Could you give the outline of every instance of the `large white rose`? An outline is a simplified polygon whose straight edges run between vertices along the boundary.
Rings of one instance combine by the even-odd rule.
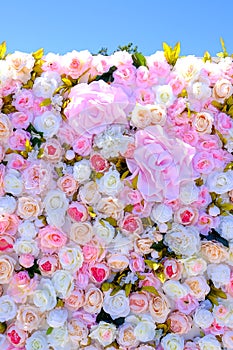
[[[5,296],[0,297],[0,322],[3,322],[8,321],[12,319],[16,316],[17,311],[17,307],[15,303],[12,298],[8,295],[3,295]]]
[[[62,327],[54,328],[52,332],[47,336],[49,344],[52,345],[53,349],[56,349],[65,348],[69,341],[69,337],[67,327],[65,326]],[[68,347],[67,350],[71,348],[69,347]]]
[[[151,215],[150,215],[153,221],[154,221],[157,223],[163,223],[167,222],[172,219],[173,212],[171,208],[171,207],[168,206],[164,204],[160,204],[153,206],[151,213]]]
[[[41,331],[36,331],[28,338],[27,338],[25,347],[26,349],[27,350],[47,350],[49,346],[47,340],[46,333]]]
[[[222,194],[227,192],[233,189],[233,171],[222,172],[220,171],[214,171],[216,172],[211,172],[208,176],[206,184],[207,187],[210,192],[214,192],[218,194]]]
[[[233,216],[229,215],[230,216],[222,216],[219,228],[220,228],[220,233],[222,237],[228,240],[232,241],[233,239]]]
[[[210,334],[207,335],[199,339],[197,342],[200,348],[200,350],[221,350],[222,348],[219,342],[214,335]]]
[[[63,270],[57,270],[54,274],[52,278],[52,282],[58,297],[63,298],[68,298],[74,288],[74,284],[72,274],[71,276],[70,272]]]
[[[113,226],[112,226],[106,221],[102,220],[102,222],[96,220],[93,226],[93,230],[96,236],[100,238],[105,244],[107,244],[111,243],[113,239],[115,234],[115,230]]]
[[[162,346],[164,350],[183,350],[184,348],[184,338],[181,336],[177,334],[168,333],[165,337],[162,338],[161,343]]]
[[[112,324],[101,321],[98,325],[99,326],[94,326],[91,330],[90,334],[89,335],[90,338],[98,341],[104,347],[110,344],[115,340],[116,334],[116,326]]]
[[[179,299],[186,296],[189,292],[189,288],[185,285],[180,283],[179,281],[173,280],[168,280],[164,282],[163,289],[166,295],[172,299]]]
[[[120,179],[120,175],[118,171],[116,170],[109,170],[109,171],[104,174],[104,175],[98,182],[99,191],[105,194],[112,196],[117,195],[119,192],[123,187],[123,185]]]
[[[44,99],[48,98],[52,98],[54,92],[57,88],[61,82],[61,80],[60,75],[56,72],[46,72],[41,74],[41,76],[36,78],[34,82],[33,88],[33,92],[35,96],[39,97],[43,97]]]
[[[148,315],[143,315],[142,317],[138,316],[139,321],[134,329],[134,334],[137,340],[141,342],[145,342],[153,340],[155,336],[155,327],[156,329],[155,323],[152,317]]]
[[[46,312],[44,311],[52,310],[56,305],[57,304],[56,293],[51,281],[48,279],[42,278],[39,285],[33,295],[33,301],[35,305],[39,308],[41,312]]]
[[[4,214],[8,213],[9,214],[13,214],[16,208],[16,200],[13,196],[9,196],[7,195],[5,196],[0,198],[0,214]]]
[[[203,308],[200,308],[196,310],[194,315],[193,318],[195,324],[199,327],[203,329],[210,327],[214,320],[214,316],[213,315],[210,311]]]
[[[60,262],[63,268],[64,269],[73,272],[77,271],[82,266],[84,259],[83,254],[80,248],[81,247],[75,246],[77,247],[69,247],[65,246],[60,249],[58,254]]]
[[[52,327],[55,328],[62,327],[65,323],[68,317],[68,313],[67,309],[61,308],[55,308],[48,313],[47,318],[47,322],[51,328]]]
[[[13,169],[10,169],[6,174],[4,178],[4,186],[5,192],[10,193],[15,196],[20,196],[23,191],[23,182],[19,172]]]
[[[115,295],[111,296],[111,291],[107,292],[105,295],[103,304],[103,308],[105,312],[106,312],[114,319],[121,317],[125,317],[130,313],[129,298],[126,297],[125,293],[126,292],[122,290],[118,291]]]
[[[19,255],[24,254],[30,254],[34,256],[35,257],[37,257],[40,251],[39,249],[36,241],[30,238],[26,238],[22,237],[18,239],[17,239],[15,243],[14,244],[14,248],[15,252]]]
[[[63,226],[65,219],[65,213],[68,207],[68,203],[69,203],[68,199],[65,194],[65,193],[59,190],[50,190],[47,194],[44,199],[44,204],[45,210],[47,214],[47,220],[50,225],[55,225],[53,226],[59,227]]]
[[[46,111],[41,115],[36,117],[34,121],[34,125],[37,131],[43,132],[43,134],[46,138],[54,136],[58,131],[61,123],[61,119],[60,115],[54,113],[50,111]]]
[[[91,170],[90,163],[88,160],[84,159],[80,161],[75,163],[73,169],[73,173],[74,179],[80,183],[82,183],[89,179],[91,174]]]
[[[207,274],[208,276],[212,281],[215,287],[218,288],[229,283],[230,281],[231,270],[229,266],[225,264],[209,264],[207,268]]]

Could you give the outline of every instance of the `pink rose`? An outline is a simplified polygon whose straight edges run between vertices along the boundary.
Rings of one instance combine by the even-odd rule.
[[[202,152],[198,152],[193,158],[193,163],[192,165],[195,171],[200,174],[210,174],[213,170],[215,167],[213,156],[210,152],[204,151]]]
[[[88,217],[88,213],[86,207],[82,203],[78,202],[72,202],[69,206],[68,210],[67,208],[67,213],[71,219],[77,222],[81,222],[86,221]]]
[[[140,273],[141,276],[145,277],[144,279],[139,281],[139,286],[140,288],[144,286],[152,286],[156,289],[159,289],[161,285],[161,283],[159,279],[152,273]]]
[[[59,249],[65,245],[67,240],[67,236],[56,228],[49,225],[39,230],[38,238],[39,246],[43,253],[53,253],[59,251]]]
[[[178,334],[185,334],[189,332],[191,328],[192,321],[191,317],[189,317],[186,315],[178,311],[174,312],[172,312],[168,317],[169,327],[172,332]]]
[[[91,168],[97,172],[103,172],[108,169],[108,161],[103,157],[99,154],[98,153],[94,153],[94,154],[90,156],[90,162]]]
[[[148,297],[147,293],[143,292],[133,292],[135,293],[131,293],[129,297],[129,303],[131,312],[136,314],[145,313],[148,311],[149,304]]]
[[[69,125],[80,135],[88,134],[91,135],[101,132],[106,129],[106,125],[111,125],[117,123],[128,125],[126,113],[126,108],[128,105],[128,98],[120,88],[113,87],[102,81],[96,81],[89,84],[79,84],[72,88],[69,97],[71,101],[65,109],[65,114],[68,119]]]
[[[122,65],[118,66],[117,70],[115,70],[113,74],[114,82],[114,83],[119,84],[126,85],[126,86],[130,85],[130,86],[135,84],[136,74],[136,68],[132,65],[131,65],[127,64],[129,65]]]
[[[182,274],[182,272],[183,268],[181,263],[174,259],[168,258],[166,258],[163,262],[164,269],[164,273],[167,278],[170,279],[179,280]]]
[[[107,279],[109,277],[110,271],[109,267],[106,264],[102,263],[95,263],[95,264],[90,266],[89,269],[89,273],[91,280],[95,283],[101,283]]]
[[[32,121],[33,117],[32,113],[30,112],[16,112],[11,115],[11,121],[14,128],[20,128],[26,129]]]
[[[176,308],[181,312],[187,315],[188,315],[196,309],[199,305],[198,301],[193,295],[189,294],[188,294],[183,297],[178,299],[176,302]]]
[[[14,346],[17,348],[24,346],[26,342],[27,336],[27,332],[19,328],[14,324],[10,324],[7,329],[6,333],[8,341]]]
[[[92,147],[92,140],[90,137],[80,136],[79,137],[75,139],[72,145],[74,152],[84,157],[89,155],[91,151]]]
[[[17,130],[12,133],[14,134],[10,137],[9,142],[9,144],[10,148],[14,150],[18,150],[22,151],[25,150],[25,144],[27,140],[30,140],[30,133],[27,132],[21,129],[17,129]]]
[[[5,213],[6,214],[0,214],[0,234],[6,234],[15,235],[17,231],[19,223],[19,219],[17,215]]]
[[[90,70],[92,61],[92,56],[89,51],[85,50],[78,52],[74,50],[71,52],[69,52],[62,57],[62,68],[64,72],[67,76],[69,75],[72,79],[77,79],[83,74],[89,70]]]
[[[180,223],[183,225],[193,225],[197,222],[198,218],[198,211],[196,208],[192,207],[182,207],[176,211],[175,214],[174,218],[176,222]]]
[[[222,134],[226,134],[225,135],[229,134],[230,130],[232,130],[233,128],[233,121],[231,117],[226,114],[221,112],[215,117],[216,127],[218,131]]]
[[[33,266],[34,264],[34,256],[30,254],[22,254],[21,256],[20,254],[19,261],[20,265],[21,265],[26,268],[29,268]]]
[[[9,158],[8,165],[9,168],[21,171],[27,168],[28,164],[29,164],[28,160],[23,158],[21,155],[15,153],[11,153]]]
[[[143,257],[138,254],[134,252],[133,251],[130,255],[130,259],[129,264],[130,270],[133,272],[143,272],[145,268],[145,263]]]
[[[122,233],[127,234],[125,235],[132,234],[138,235],[141,234],[143,231],[143,227],[142,222],[140,218],[132,214],[129,213],[125,215],[119,226],[121,227]]]
[[[77,182],[72,175],[68,174],[66,174],[58,179],[57,184],[60,189],[68,196],[72,196],[77,190],[78,188],[78,184]]]
[[[82,307],[83,307],[85,298],[84,295],[84,291],[76,287],[75,287],[73,291],[71,293],[68,298],[65,299],[65,306],[68,310],[73,311],[75,311]]]
[[[14,245],[13,247],[13,245],[15,241],[15,238],[8,234],[4,233],[2,234],[0,234],[0,252],[12,252],[13,250]]]
[[[12,103],[18,111],[27,113],[30,111],[32,111],[34,103],[34,98],[31,90],[25,89],[21,89],[14,95],[14,99]]]
[[[59,141],[53,138],[49,139],[47,139],[45,143],[42,144],[43,152],[43,158],[53,163],[57,163],[57,162],[61,161],[63,150]]]
[[[32,278],[30,278],[28,272],[26,271],[21,271],[19,272],[14,274],[8,286],[7,293],[12,296],[12,297],[16,303],[25,303],[29,295],[32,295],[36,288],[38,283],[37,275],[36,275]]]
[[[132,176],[138,176],[138,180],[137,187],[140,191],[144,199],[148,201],[155,201],[160,202],[165,199],[175,199],[179,197],[179,186],[181,181],[193,179],[191,163],[192,158],[194,153],[194,149],[180,140],[169,138],[166,134],[161,126],[157,125],[152,127],[148,127],[135,133],[135,141],[136,147],[133,159],[127,159],[127,164]]]
[[[90,264],[91,264],[97,261],[101,261],[105,256],[106,252],[104,248],[104,243],[102,243],[97,239],[93,238],[88,244],[84,245],[82,249],[84,258],[84,261]]]
[[[58,257],[56,254],[44,254],[37,262],[39,266],[39,269],[43,277],[44,276],[49,276],[53,275],[55,271],[59,268],[60,268],[60,265]]]

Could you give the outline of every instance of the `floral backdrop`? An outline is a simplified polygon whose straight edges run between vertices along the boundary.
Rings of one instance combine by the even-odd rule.
[[[0,346],[2,350],[122,349],[153,350],[208,350],[233,349],[233,91],[233,62],[222,41],[223,51],[212,59],[207,51],[202,59],[191,55],[179,57],[179,43],[173,48],[164,43],[163,50],[146,57],[136,50],[119,50],[110,55],[74,51],[61,55],[52,53],[44,54],[42,49],[30,54],[22,52],[6,53],[6,45],[4,41],[0,47],[0,314]]]

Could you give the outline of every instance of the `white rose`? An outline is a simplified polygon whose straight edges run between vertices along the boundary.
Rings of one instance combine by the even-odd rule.
[[[213,314],[214,318],[216,321],[218,325],[232,328],[233,326],[233,303],[228,300],[222,300],[222,301],[218,306],[214,305]]]
[[[20,173],[17,171],[13,169],[12,169],[5,175],[4,180],[4,186],[5,192],[10,193],[15,196],[20,196],[23,190],[23,182],[20,176]]]
[[[13,214],[15,212],[16,206],[16,200],[13,196],[9,196],[7,195],[5,196],[0,198],[0,214],[4,214],[8,213],[9,214]]]
[[[22,237],[18,239],[17,239],[15,243],[14,244],[14,248],[15,252],[19,255],[24,254],[30,254],[34,256],[35,257],[37,257],[40,251],[40,249],[39,249],[36,241],[31,239],[32,238],[26,238]]]
[[[33,54],[29,54],[22,52],[16,51],[12,54],[8,55],[7,54],[6,61],[9,65],[12,76],[13,79],[18,80],[23,83],[25,83],[30,79],[31,73],[32,70],[35,62],[35,58],[31,55]]]
[[[132,112],[131,118],[131,122],[133,126],[141,128],[145,128],[146,126],[150,125],[151,119],[151,112],[148,106],[144,105],[136,104]]]
[[[179,198],[182,203],[186,205],[190,205],[192,203],[198,200],[199,191],[196,185],[192,182],[189,182],[181,184]]]
[[[63,270],[57,270],[54,274],[52,278],[52,282],[58,297],[63,298],[68,298],[74,288],[74,284],[72,275],[67,271]]]
[[[99,221],[95,221],[93,228],[94,234],[98,237],[104,242],[106,243],[106,245],[112,242],[113,239],[115,234],[115,228],[112,226],[106,221],[102,220],[101,222]]]
[[[231,81],[227,79],[223,78],[224,79],[218,79],[213,88],[213,98],[219,102],[223,103],[225,99],[230,97],[232,95],[233,91],[233,89]]]
[[[57,308],[50,311],[47,316],[47,322],[49,326],[55,328],[62,327],[65,323],[66,322],[68,317],[68,313],[67,309],[61,308]]]
[[[159,205],[154,205],[151,212],[151,215],[150,215],[153,221],[157,223],[164,223],[170,221],[172,218],[173,213],[172,208],[164,204],[157,204]]]
[[[227,330],[229,331],[225,331],[222,338],[223,345],[224,347],[225,345],[226,349],[233,349],[233,331],[231,330]]]
[[[220,233],[222,237],[228,240],[233,240],[233,216],[222,216],[219,228],[220,228]]]
[[[116,336],[116,326],[112,324],[101,321],[100,322],[97,326],[92,327],[89,337],[94,340],[96,340],[104,347],[110,344],[115,340]]]
[[[101,198],[101,196],[98,190],[98,186],[96,182],[92,181],[91,181],[87,183],[79,189],[79,194],[80,198],[83,203],[86,203],[92,206],[99,202],[99,201]]]
[[[222,194],[227,192],[233,189],[233,171],[229,171],[225,172],[215,171],[216,172],[212,172],[208,175],[206,185],[208,189],[210,192],[214,192],[218,194]]]
[[[188,83],[190,83],[197,79],[204,64],[202,60],[193,56],[189,55],[189,56],[178,58],[174,68],[177,75]]]
[[[156,326],[154,321],[153,321],[152,317],[148,315],[144,315],[144,316],[139,317],[139,321],[134,329],[134,335],[138,341],[143,342],[145,342],[153,340],[155,336],[155,330]]]
[[[43,134],[46,138],[54,136],[58,131],[61,123],[61,119],[60,115],[54,113],[50,111],[46,111],[41,115],[36,117],[34,121],[34,126],[38,131],[43,132]]]
[[[183,227],[185,226],[175,224],[170,231],[165,234],[164,243],[172,250],[178,255],[182,255],[188,257],[198,252],[200,247],[200,238],[198,230],[194,227],[191,226],[187,227]]]
[[[48,279],[42,278],[36,291],[34,292],[33,297],[33,301],[35,305],[39,308],[41,312],[52,310],[56,305],[57,304],[56,293],[51,281]]]
[[[105,295],[103,304],[103,308],[105,312],[106,312],[114,319],[121,317],[125,317],[130,313],[129,298],[125,296],[125,291],[121,290],[112,296],[110,295],[111,291],[107,292]]]
[[[45,332],[37,331],[36,331],[28,338],[27,338],[25,347],[26,349],[27,350],[47,350],[49,346],[47,340],[47,338]]]
[[[199,327],[203,329],[210,327],[211,325],[214,321],[214,317],[212,313],[208,310],[201,308],[200,308],[196,310],[194,315],[193,318],[195,324]]]
[[[211,96],[211,89],[209,86],[209,82],[204,80],[202,81],[195,81],[188,89],[188,95],[191,100],[197,100],[201,101],[206,100]]]
[[[35,238],[35,237],[37,234],[37,232],[34,223],[33,223],[29,221],[25,220],[18,226],[18,231],[23,238],[29,240]]]
[[[120,175],[118,171],[116,170],[109,170],[109,171],[105,173],[103,177],[98,181],[98,185],[100,192],[111,196],[117,195],[119,191],[123,188],[123,185],[120,179]]]
[[[189,288],[185,285],[180,283],[179,281],[173,280],[166,280],[163,285],[163,289],[166,295],[172,299],[179,299],[186,296],[189,292]]]
[[[75,163],[73,169],[73,173],[74,179],[80,183],[84,182],[90,178],[91,172],[90,162],[88,160],[84,159],[80,161]]]
[[[72,223],[70,229],[70,240],[75,243],[77,244],[84,245],[88,243],[92,239],[93,235],[93,229],[92,225],[88,222],[74,222],[76,223]]]
[[[154,88],[153,89],[156,95],[156,102],[159,104],[164,105],[167,107],[169,107],[174,102],[175,98],[172,88],[170,85],[159,85],[161,86],[157,86]]]
[[[212,281],[215,287],[218,288],[229,283],[230,281],[231,270],[229,266],[225,264],[209,264],[207,268],[207,274],[208,276]]]
[[[164,350],[183,350],[184,348],[184,338],[181,336],[177,334],[168,333],[165,337],[162,338],[161,343],[162,346]]]
[[[33,92],[35,96],[44,98],[44,99],[48,98],[52,98],[54,92],[57,88],[61,82],[60,76],[58,73],[54,72],[45,72],[47,73],[42,73],[42,75],[41,76],[36,78],[33,85]]]
[[[182,262],[183,264],[187,274],[187,276],[194,276],[201,275],[205,272],[207,268],[207,264],[205,260],[203,258],[195,257],[189,257],[191,258],[183,259]]]
[[[63,226],[65,219],[65,213],[68,207],[68,203],[69,203],[68,199],[65,194],[65,193],[59,190],[50,190],[47,194],[44,199],[44,206],[48,217],[47,218],[48,223],[57,227],[59,227]]]
[[[149,109],[150,107],[151,117],[151,124],[154,125],[159,125],[164,126],[166,121],[167,116],[166,113],[166,107],[163,105],[156,104],[154,105],[148,105]]]
[[[63,269],[73,272],[77,271],[82,266],[84,259],[82,251],[79,246],[73,247],[69,247],[65,246],[60,249],[58,254],[59,258],[61,264]]]
[[[0,297],[0,322],[3,322],[8,321],[12,319],[16,316],[17,312],[17,307],[15,303],[12,298],[8,295],[3,295],[5,296]]]
[[[214,335],[210,334],[208,334],[197,341],[198,344],[200,348],[200,350],[220,350],[222,349],[220,344],[219,342]]]
[[[51,333],[47,336],[49,344],[55,349],[65,348],[69,341],[69,337],[67,328],[65,327],[57,327],[59,328],[54,328]],[[68,346],[67,350],[70,348]]]

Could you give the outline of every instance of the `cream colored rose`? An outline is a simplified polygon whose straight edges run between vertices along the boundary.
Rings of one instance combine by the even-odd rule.
[[[215,84],[213,88],[213,94],[212,94],[214,99],[220,102],[224,102],[225,99],[231,96],[233,92],[233,88],[231,82],[228,80],[224,78],[223,79],[219,79]]]
[[[91,240],[93,236],[93,229],[91,224],[87,222],[76,222],[71,224],[70,233],[70,240],[75,243],[77,244],[84,245],[91,241]]]
[[[137,103],[132,112],[131,119],[131,121],[132,125],[140,128],[144,128],[149,125],[150,125],[151,119],[151,113],[150,109],[146,106],[138,104]]]
[[[34,330],[38,329],[38,327],[42,320],[42,314],[38,308],[32,305],[26,304],[28,305],[20,305],[18,308],[16,319],[16,324],[19,328],[29,332],[31,332]]]
[[[7,255],[1,255],[0,258],[0,284],[8,284],[14,272],[14,267],[16,263],[16,261],[11,257]]]
[[[111,270],[115,272],[122,271],[128,267],[129,263],[129,259],[125,255],[121,254],[111,254],[107,257],[107,261],[108,265],[111,269]]]
[[[154,241],[152,239],[148,238],[142,238],[135,240],[135,244],[134,242],[135,247],[135,251],[142,255],[146,254],[150,254],[153,250],[151,247]]]
[[[1,113],[0,116],[0,141],[2,142],[6,142],[8,140],[12,133],[12,126],[10,121],[7,115]]]
[[[163,288],[164,291],[167,296],[172,299],[176,299],[175,300],[186,296],[189,292],[189,288],[184,284],[182,284],[178,281],[174,280],[169,280],[164,283]]]
[[[103,299],[103,294],[101,290],[94,286],[92,286],[86,291],[85,296],[85,300],[83,308],[85,311],[92,314],[97,313],[99,312],[102,306],[104,298]]]
[[[101,198],[101,196],[98,190],[98,186],[96,182],[92,181],[91,181],[87,183],[79,189],[79,194],[82,201],[83,202],[87,204],[92,205],[96,204]]]
[[[150,110],[151,114],[151,124],[155,125],[159,125],[163,126],[165,124],[166,120],[166,110],[165,106],[157,104],[158,105],[149,105]]]
[[[165,322],[170,311],[170,307],[171,308],[168,298],[163,294],[164,293],[158,292],[158,295],[152,297],[149,302],[149,310],[151,315],[155,322],[160,323],[161,323]]]
[[[214,122],[213,116],[209,113],[205,112],[201,112],[196,114],[193,121],[193,126],[195,127],[196,131],[202,134],[210,134],[212,130],[213,120]]]
[[[207,269],[207,265],[206,261],[202,258],[196,257],[189,257],[191,258],[184,259],[182,260],[187,276],[195,276],[203,274],[206,270]]]
[[[134,334],[134,327],[132,324],[128,323],[124,323],[123,325],[119,327],[117,336],[117,340],[120,346],[121,346],[124,348],[130,348],[137,345],[139,343],[137,340],[135,335]]]
[[[23,53],[24,52],[15,51],[13,54],[7,55],[6,60],[10,67],[10,69],[14,79],[16,79],[22,82],[22,83],[26,83],[30,78],[31,72],[33,68],[35,62],[35,58],[31,54]]]
[[[105,197],[100,200],[96,207],[99,212],[103,214],[107,217],[111,217],[117,220],[120,219],[123,214],[124,205],[119,199],[110,197]]]
[[[20,197],[18,200],[17,214],[23,219],[34,219],[38,217],[38,216],[41,212],[41,205],[40,201],[35,198],[29,196],[27,197]]]
[[[190,288],[190,293],[196,297],[199,301],[205,300],[205,296],[210,292],[210,288],[206,281],[206,278],[202,276],[195,276],[193,277],[188,278],[185,280],[185,284]]]
[[[70,320],[69,319],[67,326],[68,332],[71,342],[77,346],[78,349],[79,347],[79,345],[80,341],[85,340],[87,339],[88,333],[88,329],[86,325],[79,320],[74,318]]]
[[[218,243],[207,241],[209,242],[203,242],[201,245],[201,254],[204,259],[211,263],[215,263],[217,264],[221,262],[226,261],[228,258],[228,253],[225,247],[222,245]]]

